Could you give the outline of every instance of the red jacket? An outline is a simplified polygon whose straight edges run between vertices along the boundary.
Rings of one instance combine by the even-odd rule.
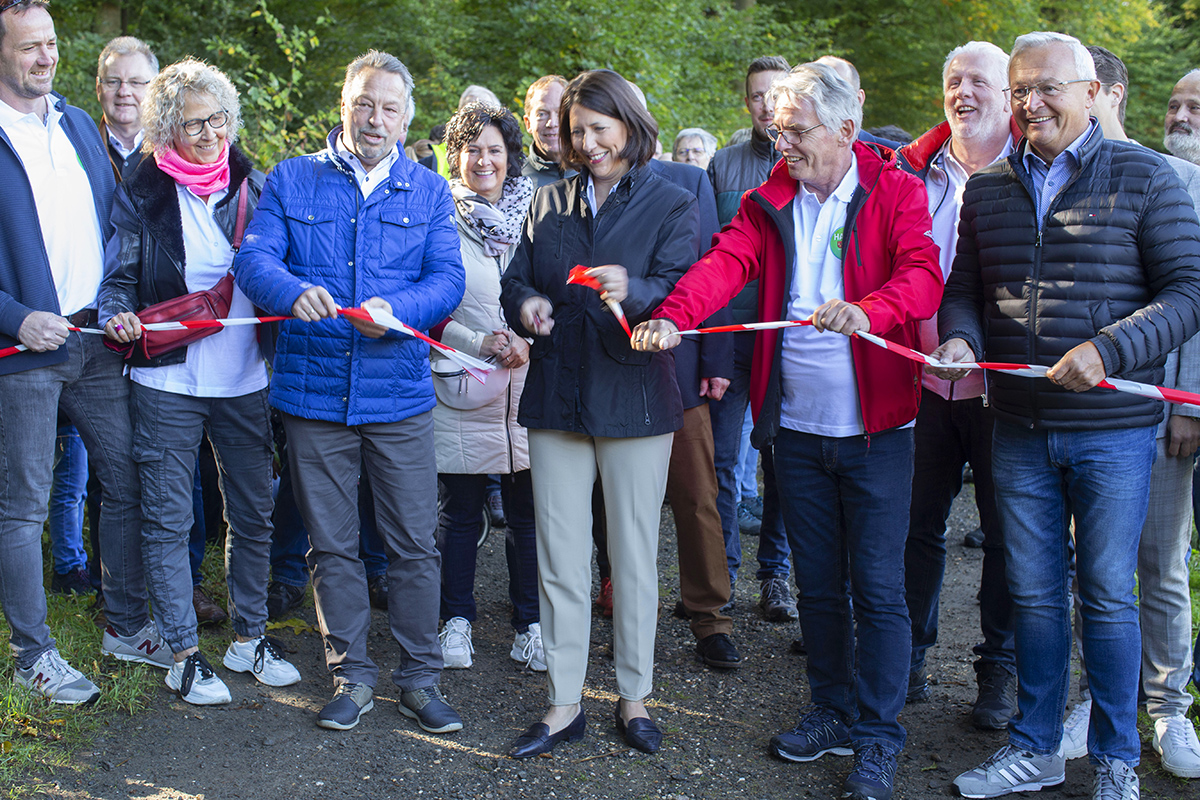
[[[843,266],[845,297],[867,312],[871,332],[911,348],[917,347],[917,321],[931,317],[939,307],[943,284],[923,182],[897,168],[890,150],[879,150],[858,141],[854,144],[860,180],[847,212]],[[785,319],[796,258],[792,204],[799,186],[788,174],[786,161],[780,160],[763,186],[743,195],[737,216],[714,239],[713,246],[685,275],[652,316],[671,320],[682,330],[691,328],[725,305],[749,280],[759,279],[758,309],[761,322]],[[915,418],[921,391],[919,365],[855,337],[851,344],[864,430],[869,434],[901,426]],[[770,443],[778,429],[781,397],[779,369],[783,331],[764,331],[757,333],[749,388],[755,421],[755,446]]]

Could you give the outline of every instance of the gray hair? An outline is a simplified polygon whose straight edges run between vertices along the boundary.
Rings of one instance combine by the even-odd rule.
[[[1068,35],[1055,32],[1038,31],[1019,36],[1015,39],[1011,53],[1009,58],[1015,59],[1018,54],[1026,50],[1056,44],[1066,45],[1071,49],[1073,56],[1078,79],[1091,80],[1096,80],[1096,70],[1092,56],[1077,38]]]
[[[346,94],[347,88],[364,69],[376,69],[402,77],[406,95],[411,98],[414,86],[413,80],[409,71],[402,62],[391,54],[376,49],[372,49],[353,60],[347,67],[342,92],[343,99],[347,99]]]
[[[504,107],[495,93],[483,86],[479,85],[468,85],[463,91],[460,96],[457,108],[460,111],[472,102],[478,102],[485,105]]]
[[[406,127],[410,126],[416,114],[415,101],[411,92],[410,91],[407,100],[405,115],[405,125]]]
[[[231,144],[235,143],[242,125],[238,92],[226,75],[215,67],[198,60],[189,58],[164,68],[151,82],[141,106],[141,120],[144,132],[143,151],[147,153],[169,149],[183,133],[184,118],[183,109],[189,95],[208,95],[229,115],[225,128],[227,141]]]
[[[857,91],[828,63],[811,62],[796,66],[788,74],[776,80],[768,92],[768,97],[776,106],[784,95],[797,104],[800,100],[808,100],[812,105],[821,124],[836,134],[845,120],[853,121],[853,136],[856,140],[862,124],[862,107],[858,101]]]
[[[715,154],[718,145],[718,141],[714,135],[703,129],[698,128],[686,128],[680,131],[676,136],[674,140],[672,150],[678,145],[681,139],[691,137],[695,137],[699,138],[706,152],[711,156]]]
[[[981,56],[993,61],[1000,73],[1000,81],[997,85],[997,89],[1007,85],[1007,73],[1010,56],[998,46],[993,43],[985,41],[970,41],[951,50],[944,61],[943,70],[943,84],[945,83],[952,61],[959,56]]]
[[[105,64],[113,56],[141,55],[148,61],[154,74],[159,71],[159,62],[154,52],[144,41],[132,36],[122,36],[113,39],[108,42],[99,55],[97,69],[97,77],[102,77],[105,71]]]

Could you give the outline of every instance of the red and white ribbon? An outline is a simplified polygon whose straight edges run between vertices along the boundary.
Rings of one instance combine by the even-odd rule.
[[[589,268],[578,264],[569,271],[567,283],[587,286],[600,292],[604,291],[602,284],[588,273]],[[619,302],[613,299],[604,300],[629,337],[632,338],[632,332],[622,308]]]
[[[864,331],[859,331],[854,334],[877,346],[924,365],[947,369],[976,369],[1002,372],[1024,377],[1045,378],[1049,368],[1041,365],[995,362],[942,362],[928,355]],[[1200,407],[1200,394],[1116,378],[1108,378],[1098,383],[1100,387],[1181,405]],[[721,326],[683,331],[678,335],[767,330],[811,325],[811,320],[786,320],[780,321]]]
[[[394,315],[381,309],[343,308],[338,311],[342,316],[371,321],[393,330],[404,333],[426,342],[460,365],[474,378],[481,383],[486,382],[487,374],[495,370],[496,366],[476,358],[437,341],[399,321]],[[144,330],[161,331],[232,327],[261,324],[296,319],[290,316],[267,316],[205,320],[171,321],[141,324]],[[29,350],[25,345],[20,344],[0,350],[0,358]],[[72,331],[96,335],[105,335],[104,329],[69,327]]]

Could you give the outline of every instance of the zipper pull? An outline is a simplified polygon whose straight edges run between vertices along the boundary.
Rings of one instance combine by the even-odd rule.
[[[1039,248],[1042,246],[1042,231],[1039,227],[1037,234],[1035,246]]]

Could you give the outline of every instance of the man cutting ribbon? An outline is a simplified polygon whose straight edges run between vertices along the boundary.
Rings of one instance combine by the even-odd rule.
[[[794,729],[772,738],[770,750],[780,758],[804,762],[829,754],[856,755],[843,797],[890,798],[897,758],[906,734],[896,718],[904,702],[910,645],[902,566],[908,516],[895,512],[909,505],[913,459],[912,425],[920,396],[919,366],[849,334],[871,331],[910,347],[917,346],[917,321],[933,314],[941,297],[942,281],[923,184],[890,164],[891,153],[857,142],[862,112],[854,91],[830,66],[815,63],[799,66],[770,88],[776,116],[768,132],[783,158],[760,188],[744,195],[737,215],[648,321],[634,328],[633,347],[650,351],[677,345],[681,328],[689,328],[723,306],[747,281],[759,279],[759,315],[764,321],[811,318],[813,326],[762,332],[757,339],[750,387],[757,446],[773,442],[781,506],[794,557],[812,700]],[[861,654],[856,667],[854,625],[844,563],[847,554]]]

